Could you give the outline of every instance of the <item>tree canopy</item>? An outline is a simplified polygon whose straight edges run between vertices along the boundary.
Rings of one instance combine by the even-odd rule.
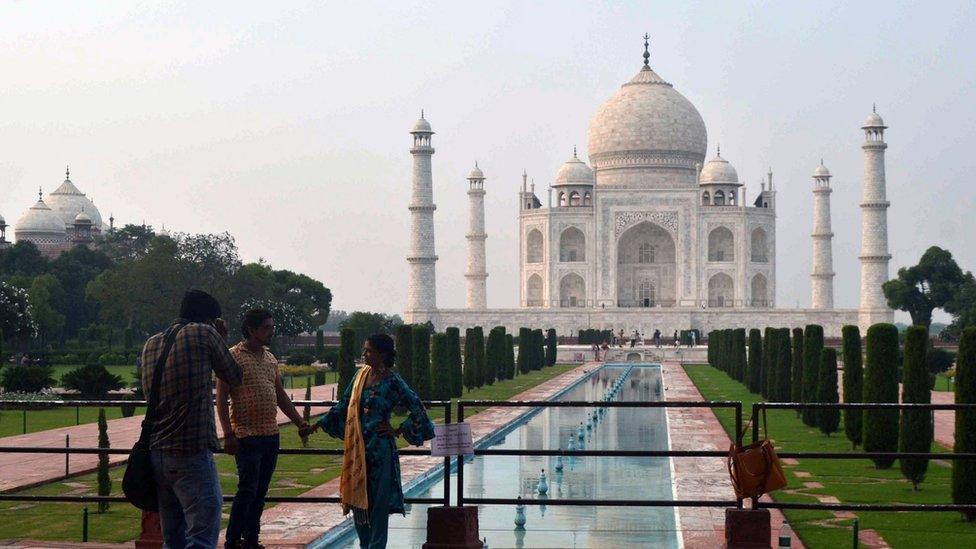
[[[917,265],[899,269],[897,277],[884,283],[882,288],[890,307],[908,312],[912,319],[913,324],[928,328],[931,324],[933,310],[943,308],[954,302],[965,280],[964,274],[949,251],[933,245],[925,251]]]

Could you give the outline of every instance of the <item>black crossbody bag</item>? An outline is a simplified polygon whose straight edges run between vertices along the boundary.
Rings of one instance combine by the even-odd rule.
[[[147,408],[142,425],[140,438],[135,444],[130,452],[122,483],[122,490],[127,500],[136,507],[145,511],[158,511],[157,489],[154,477],[151,459],[150,442],[153,424],[159,399],[159,392],[164,365],[172,348],[178,333],[186,324],[178,324],[176,328],[167,336],[162,354],[158,358],[153,371],[153,380],[147,404]]]

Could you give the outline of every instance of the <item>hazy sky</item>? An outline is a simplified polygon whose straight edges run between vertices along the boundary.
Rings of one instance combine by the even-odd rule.
[[[185,232],[232,232],[244,258],[311,274],[333,289],[335,308],[401,312],[406,300],[410,129],[423,107],[434,129],[438,304],[447,307],[464,306],[467,210],[464,178],[476,159],[487,175],[488,306],[517,306],[516,190],[525,167],[545,202],[545,189],[576,144],[585,152],[587,126],[596,108],[642,67],[642,33],[651,33],[651,66],[697,106],[707,124],[710,158],[718,141],[754,198],[767,167],[772,167],[779,194],[777,229],[777,299],[780,306],[810,305],[811,174],[821,157],[834,175],[832,200],[836,305],[857,306],[862,162],[860,126],[875,101],[886,124],[891,270],[914,262],[933,243],[949,248],[966,270],[976,268],[972,214],[976,199],[976,5],[972,2],[655,2],[598,4],[562,2],[444,2],[184,3],[4,2],[0,9],[0,211],[11,224],[34,202],[38,185],[53,191],[70,163],[73,181],[120,224],[145,222]]]

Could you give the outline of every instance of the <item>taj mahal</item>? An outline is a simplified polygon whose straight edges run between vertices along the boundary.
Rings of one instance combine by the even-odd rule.
[[[539,194],[523,172],[518,198],[520,307],[489,309],[486,294],[485,173],[476,165],[468,176],[469,215],[466,307],[458,310],[436,307],[435,209],[431,170],[434,131],[423,113],[411,131],[413,160],[408,298],[404,317],[407,322],[432,322],[436,328],[486,326],[555,328],[568,335],[585,328],[663,331],[744,327],[823,325],[828,336],[839,336],[842,325],[855,324],[864,330],[872,324],[894,320],[880,287],[888,278],[887,213],[884,122],[873,110],[863,123],[863,172],[860,302],[858,309],[834,308],[829,170],[821,163],[812,170],[813,219],[811,229],[811,309],[776,308],[776,190],[771,169],[756,196],[747,196],[734,167],[717,147],[709,160],[706,123],[693,104],[650,67],[646,35],[643,68],[597,109],[588,126],[585,162],[576,151],[556,172],[545,194]]]

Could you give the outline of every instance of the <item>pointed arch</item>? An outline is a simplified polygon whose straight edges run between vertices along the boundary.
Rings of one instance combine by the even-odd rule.
[[[734,302],[734,283],[731,277],[725,273],[719,273],[714,275],[709,279],[708,286],[708,301],[710,307],[732,307]]]
[[[752,262],[761,263],[769,263],[767,235],[765,229],[758,227],[752,231],[750,236],[751,260]]]
[[[580,307],[585,306],[585,282],[581,276],[575,273],[568,273],[560,281],[560,307]]]
[[[770,301],[768,295],[768,283],[766,277],[760,273],[754,276],[751,282],[751,303],[753,307],[770,307]]]
[[[543,294],[543,281],[540,275],[534,273],[528,278],[526,286],[526,297],[527,301],[526,305],[529,307],[540,307],[544,305]]]
[[[533,229],[529,231],[527,238],[526,253],[526,263],[542,263],[544,256],[544,245],[542,232],[537,229]]]
[[[566,262],[585,261],[585,235],[578,227],[569,227],[563,231],[560,236],[559,251],[560,262]]]
[[[734,260],[734,236],[731,230],[726,227],[722,226],[714,229],[709,233],[708,240],[708,261],[719,262],[726,262]]]

